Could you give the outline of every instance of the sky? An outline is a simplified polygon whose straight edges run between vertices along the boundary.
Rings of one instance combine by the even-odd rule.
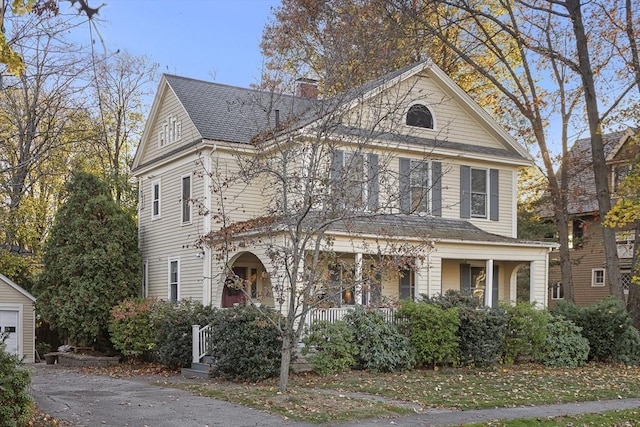
[[[271,9],[280,5],[280,0],[104,0],[104,6],[100,9],[96,22],[98,31],[108,51],[125,50],[137,56],[144,55],[159,64],[159,73],[169,73],[243,87],[259,82],[262,59],[259,45],[263,29],[272,16]],[[73,38],[88,43],[92,38],[87,24],[74,29]],[[94,30],[95,47],[100,51],[104,49]],[[89,0],[89,5],[94,7],[102,4],[102,0]],[[61,12],[68,12],[65,7],[61,2]]]

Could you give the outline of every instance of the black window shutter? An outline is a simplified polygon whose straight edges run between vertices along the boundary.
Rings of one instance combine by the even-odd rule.
[[[460,264],[460,288],[461,292],[466,293],[471,293],[471,264]]]
[[[495,169],[490,169],[490,220],[495,221],[499,221],[499,170]]]
[[[406,158],[399,158],[399,180],[400,204],[400,208],[401,212],[406,213],[410,213],[411,209],[410,194],[410,159]]]
[[[378,155],[374,154],[368,154],[368,182],[367,205],[368,209],[373,212],[377,210],[379,206],[379,178]]]
[[[465,166],[463,164],[460,168],[460,218],[470,218],[470,202],[471,204],[470,195],[470,166]]]
[[[432,195],[432,215],[438,217],[442,216],[442,166],[441,162],[435,162],[435,160],[432,164],[432,189],[431,187]]]

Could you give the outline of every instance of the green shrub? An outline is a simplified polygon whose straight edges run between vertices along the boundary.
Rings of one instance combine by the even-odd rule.
[[[458,329],[459,349],[459,363],[465,366],[477,366],[479,367],[495,365],[499,360],[503,350],[504,340],[507,322],[507,318],[504,310],[497,308],[464,308],[460,310],[460,325]]]
[[[553,313],[562,315],[573,322],[582,329],[582,334],[589,342],[589,360],[601,362],[609,362],[634,359],[638,357],[631,352],[635,351],[633,343],[633,331],[629,331],[632,326],[632,321],[622,302],[612,295],[587,307],[581,308],[569,303],[560,304],[553,309]]]
[[[561,316],[550,316],[549,320],[545,327],[546,331],[545,342],[537,358],[538,361],[546,366],[553,367],[575,367],[584,365],[588,359],[589,349],[589,341],[581,335],[581,328],[577,326],[571,321]]]
[[[461,292],[457,290],[447,290],[443,295],[441,294],[431,297],[421,294],[424,302],[436,305],[446,309],[457,307],[458,308],[478,308],[482,306],[481,301],[469,292]]]
[[[226,379],[245,381],[256,381],[279,375],[280,369],[282,345],[282,340],[279,332],[274,323],[284,322],[280,315],[273,310],[266,308],[258,309],[252,306],[221,310],[217,313],[212,322],[212,333],[209,345],[215,366],[215,374]]]
[[[155,334],[152,326],[151,317],[152,308],[155,302],[153,299],[127,299],[111,309],[111,318],[109,322],[109,329],[111,340],[116,350],[122,353],[124,356],[143,359],[149,359],[155,346]]]
[[[433,304],[419,303],[411,301],[403,301],[397,315],[401,321],[401,329],[408,338],[415,352],[416,363],[420,366],[434,366],[450,360],[457,354],[458,346],[457,333],[460,321],[457,307],[445,309]]]
[[[615,363],[620,363],[628,365],[640,365],[640,332],[634,327],[629,325],[625,330],[617,343],[612,355],[612,361]]]
[[[21,366],[21,362],[17,356],[6,353],[5,348],[6,346],[4,342],[6,338],[6,334],[0,334],[0,425],[4,427],[9,427],[22,426],[26,425],[32,414],[34,406],[31,398],[27,390],[30,384],[30,374],[28,370]]]
[[[302,350],[302,354],[304,354],[313,367],[314,371],[321,375],[326,375],[350,370],[355,366],[358,349],[353,340],[353,331],[345,321],[339,321],[332,323],[325,321],[321,321],[313,324],[310,329],[309,333],[304,339],[305,346]]]
[[[520,303],[514,306],[505,304],[502,308],[506,311],[507,318],[503,354],[503,363],[512,364],[519,361],[527,361],[536,359],[545,344],[546,332],[546,326],[549,316],[548,311],[535,309],[535,303]]]
[[[151,322],[154,332],[154,349],[152,353],[152,359],[172,369],[190,366],[192,358],[192,325],[197,324],[202,326],[208,325],[218,310],[209,306],[204,306],[200,303],[189,300],[184,300],[177,303],[159,301],[153,305],[151,316]]]
[[[383,314],[376,310],[366,311],[361,305],[352,310],[343,319],[352,329],[354,336],[354,342],[358,349],[358,353],[356,357],[356,368],[377,372],[391,372],[408,370],[414,367],[415,359],[408,338],[401,334],[395,326],[386,322]]]

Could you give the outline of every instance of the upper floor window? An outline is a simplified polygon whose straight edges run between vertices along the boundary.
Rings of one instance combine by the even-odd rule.
[[[433,117],[431,112],[427,106],[420,104],[413,104],[409,109],[406,116],[406,125],[411,126],[432,129],[434,128]]]
[[[191,175],[182,176],[182,223],[187,223],[191,222],[192,205],[191,200]]]
[[[399,173],[400,191],[399,195],[401,213],[429,213],[435,216],[441,216],[441,194],[442,190],[441,179],[441,162],[435,161],[430,162],[424,159],[415,159],[399,158]]]
[[[169,144],[178,140],[182,137],[181,133],[182,131],[181,120],[178,120],[176,116],[172,114],[168,114],[167,118],[163,124],[159,133],[159,145],[162,146]]]
[[[152,219],[156,219],[160,218],[160,181],[154,181],[152,184]]]
[[[460,218],[485,218],[495,221],[499,221],[499,170],[495,169],[485,169],[475,168],[468,166],[461,166],[460,175]]]
[[[605,286],[605,269],[603,268],[594,268],[596,269],[592,269],[592,282],[591,286],[596,287],[601,287]]]
[[[619,187],[629,174],[631,171],[631,166],[628,164],[620,164],[613,166],[613,188],[614,192],[619,191]]]
[[[342,208],[374,211],[378,209],[379,184],[378,156],[372,153],[366,154],[354,152],[345,152],[341,150],[335,150],[332,155],[332,161],[330,173],[331,187],[331,202],[335,208]]]
[[[487,169],[479,169],[471,168],[471,217],[478,218],[487,218],[487,202],[488,196],[487,173]]]

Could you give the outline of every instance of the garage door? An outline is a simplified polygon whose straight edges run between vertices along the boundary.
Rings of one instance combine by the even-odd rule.
[[[0,332],[4,333],[8,332],[8,337],[5,342],[7,346],[6,351],[11,354],[18,354],[18,311],[0,310]]]

